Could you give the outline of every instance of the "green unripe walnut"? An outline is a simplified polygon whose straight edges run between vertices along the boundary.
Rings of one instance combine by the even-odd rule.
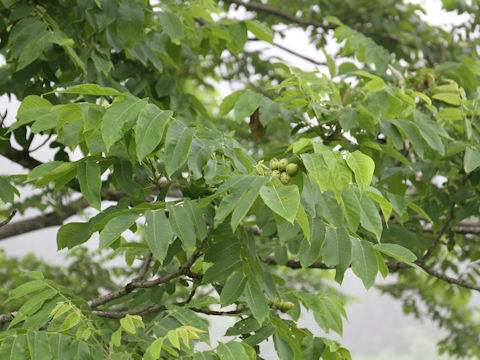
[[[286,173],[292,177],[296,175],[298,171],[298,165],[293,163],[289,164],[288,164],[286,168]]]
[[[273,170],[271,175],[276,177],[279,178],[280,178],[280,172],[277,170]]]
[[[270,169],[275,170],[279,169],[278,168],[278,159],[274,158],[272,158],[269,163],[269,165]]]
[[[281,159],[278,163],[278,170],[281,171],[285,171],[287,167],[288,163],[288,160],[285,158]]]
[[[280,181],[284,184],[286,185],[290,183],[291,178],[286,172],[282,172],[284,173],[281,173],[280,177]]]
[[[283,312],[287,312],[293,308],[295,306],[294,303],[287,301],[285,302],[283,302],[281,308],[279,310]]]

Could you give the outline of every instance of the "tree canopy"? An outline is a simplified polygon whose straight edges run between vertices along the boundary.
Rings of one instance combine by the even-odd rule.
[[[427,23],[422,6],[405,1],[338,0],[264,1],[225,0],[157,1],[134,0],[28,1],[0,0],[0,49],[6,63],[0,67],[0,92],[22,101],[14,122],[0,121],[0,155],[28,170],[27,174],[6,174],[0,177],[1,215],[0,240],[50,226],[58,226],[57,249],[69,249],[69,268],[46,265],[31,257],[19,260],[0,255],[0,359],[262,359],[261,344],[271,339],[279,359],[352,359],[348,350],[329,336],[342,333],[347,298],[331,282],[342,283],[346,271],[351,271],[370,289],[379,276],[392,280],[378,288],[403,302],[405,311],[433,320],[449,334],[438,343],[438,351],[454,358],[480,358],[480,322],[471,297],[480,290],[479,246],[480,162],[480,64],[478,57],[480,6],[475,1],[441,0],[445,12],[465,15],[466,21],[448,28]],[[319,51],[315,59],[283,45],[281,39],[293,29],[299,29]],[[260,42],[266,48],[279,48],[318,66],[308,72],[257,49]],[[226,330],[229,342],[209,337],[209,317],[232,317],[237,322]],[[298,318],[309,310],[324,334],[299,326]],[[43,147],[54,150],[48,161],[41,161],[34,153]],[[99,259],[81,245],[98,240]],[[124,266],[104,267],[103,261],[122,258]],[[39,216],[19,218],[16,214],[36,210]],[[33,196],[25,196],[28,186],[42,189]],[[225,83],[232,86],[228,95],[218,91]],[[68,220],[77,213],[83,221]]]

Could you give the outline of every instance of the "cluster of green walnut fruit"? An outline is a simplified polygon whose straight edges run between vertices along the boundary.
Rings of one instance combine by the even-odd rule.
[[[285,158],[279,160],[275,158],[272,158],[269,163],[270,170],[272,170],[271,175],[277,177],[285,185],[290,183],[291,178],[297,174],[298,170],[298,165],[294,163],[288,163],[288,160]]]

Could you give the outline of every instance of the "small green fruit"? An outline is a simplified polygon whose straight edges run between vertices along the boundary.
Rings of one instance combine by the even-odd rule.
[[[298,165],[293,163],[287,165],[286,170],[287,174],[293,177],[294,176],[297,174],[298,170]]]
[[[287,301],[285,302],[283,302],[281,308],[279,310],[283,312],[287,312],[293,308],[295,306],[294,303]]]
[[[278,163],[278,170],[283,171],[285,171],[288,164],[288,160],[285,158],[281,159]]]
[[[271,175],[276,177],[279,178],[280,178],[280,174],[282,174],[277,170],[273,170]]]
[[[278,159],[274,158],[272,158],[269,163],[269,165],[270,169],[275,170],[279,169],[278,168]]]
[[[290,183],[291,178],[286,172],[282,172],[284,173],[281,173],[280,177],[280,181],[284,184],[286,185]]]

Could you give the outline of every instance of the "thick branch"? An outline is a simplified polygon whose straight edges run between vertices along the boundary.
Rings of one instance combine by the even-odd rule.
[[[87,208],[89,206],[87,202],[83,201],[77,205],[75,201],[63,206],[60,212],[53,211],[48,213],[31,218],[17,221],[4,226],[0,222],[0,241],[10,237],[20,235],[29,232],[53,226],[60,226],[68,218],[76,214],[79,210]],[[121,190],[115,190],[101,189],[101,196],[102,200],[111,201],[118,201],[123,198],[129,196]],[[174,189],[168,193],[168,196],[176,198],[183,196],[179,190]]]
[[[426,272],[432,276],[458,286],[478,291],[480,292],[480,287],[472,283],[456,278],[448,276],[439,272],[428,266],[421,260],[413,262],[420,267]],[[402,262],[396,261],[394,262],[387,262],[386,264],[390,271],[398,271],[396,270],[411,268],[408,264]],[[294,269],[301,269],[302,267],[299,261],[292,260],[288,260],[286,264],[282,265]],[[334,269],[327,266],[323,263],[315,262],[307,268],[324,269]],[[268,257],[263,261],[270,265],[279,265],[274,259],[273,257]]]
[[[301,263],[298,261],[293,260],[289,260],[282,266],[290,267],[288,268],[295,269],[302,269]],[[329,267],[323,263],[316,262],[309,266],[309,268],[322,269],[335,269]],[[273,256],[270,256],[266,258],[265,257],[264,262],[269,265],[280,265],[275,260]]]
[[[309,20],[297,17],[286,12],[257,3],[251,2],[246,2],[239,0],[223,0],[224,3],[227,3],[240,5],[250,10],[259,11],[273,15],[303,26],[312,26],[325,29],[325,30],[337,28],[335,27],[337,26],[328,24],[328,25],[313,20]]]
[[[430,267],[419,261],[415,263],[429,274],[437,278],[445,281],[452,284],[455,284],[461,287],[471,289],[480,292],[480,286],[474,284],[460,279],[451,277],[441,273],[435,270]]]
[[[188,260],[176,270],[161,277],[151,280],[133,280],[122,288],[109,293],[95,299],[90,300],[88,304],[92,309],[106,303],[114,299],[124,296],[137,288],[150,288],[168,282],[173,279],[182,275],[192,274],[189,269],[201,255],[201,251],[208,241],[210,236],[207,236],[197,247]]]
[[[74,215],[81,209],[88,207],[88,203],[84,200],[80,202],[77,201],[64,205],[59,213],[54,211],[46,214],[27,219],[16,221],[8,224],[0,228],[0,241],[10,237],[52,226],[57,226],[62,225],[64,220]]]
[[[119,319],[124,317],[127,315],[137,315],[144,316],[149,314],[161,312],[166,310],[166,306],[161,306],[155,307],[155,304],[151,304],[146,307],[142,309],[135,310],[121,311],[105,311],[93,310],[92,314],[102,317],[109,318],[114,318]],[[219,311],[194,307],[189,309],[190,310],[208,315],[225,316],[234,316],[241,313],[246,309],[239,309],[228,311]],[[184,305],[184,303],[177,303],[174,305],[180,306]],[[13,318],[7,321],[13,320]]]
[[[1,155],[7,158],[13,162],[17,163],[24,167],[24,168],[32,170],[34,168],[42,164],[40,161],[30,156],[28,152],[17,150],[11,147],[9,149],[4,152],[0,154]]]
[[[106,311],[92,310],[92,314],[102,317],[119,319],[124,317],[127,315],[138,315],[142,316],[167,310],[165,306],[159,306],[157,307],[153,304],[149,304],[148,306],[142,309],[135,310],[121,311]]]

